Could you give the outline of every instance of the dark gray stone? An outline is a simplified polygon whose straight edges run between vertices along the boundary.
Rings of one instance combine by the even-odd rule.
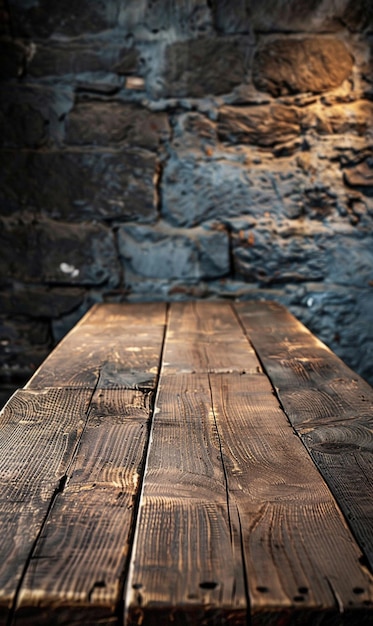
[[[215,26],[218,32],[226,34],[246,33],[250,31],[251,26],[251,22],[249,18],[249,6],[247,0],[236,0],[233,4],[231,0],[212,0],[211,3]]]
[[[238,85],[245,81],[250,59],[250,47],[245,38],[215,38],[201,37],[201,38],[177,42],[167,46],[164,58],[165,67],[162,78],[163,84],[159,95],[166,97],[203,97],[211,94],[216,95],[228,93]]]
[[[68,85],[51,85],[51,86],[20,83],[8,83],[3,85],[0,94],[0,120],[2,135],[2,145],[8,147],[26,147],[30,148],[44,146],[47,141],[50,146],[53,142],[58,145],[61,140],[63,125],[62,120],[73,105],[73,88]]]
[[[121,226],[118,233],[120,254],[123,260],[125,272],[129,272],[145,278],[166,279],[172,280],[179,279],[189,280],[210,279],[221,277],[229,272],[229,248],[228,235],[225,230],[216,230],[199,227],[187,230],[173,228],[162,222],[153,227],[133,224]]]
[[[107,227],[93,223],[71,224],[45,220],[38,222],[22,222],[4,219],[1,223],[0,236],[0,248],[1,252],[0,263],[1,274],[6,277],[26,282],[39,282],[49,284],[72,285],[98,285],[107,284],[114,287],[119,283],[119,271],[113,234]]]
[[[258,31],[275,32],[290,32],[288,33],[313,31],[326,32],[341,30],[344,24],[343,17],[345,13],[346,5],[347,0],[334,0],[332,1],[318,0],[275,0],[251,0],[247,3],[250,13],[250,21],[253,28]],[[354,0],[354,5],[360,5],[370,0]]]
[[[218,135],[221,140],[230,143],[252,144],[270,148],[278,144],[285,144],[299,137],[301,129],[301,117],[296,108],[278,104],[274,104],[269,106],[265,105],[244,107],[225,106],[219,110],[218,125]]]
[[[0,152],[1,178],[0,198],[3,214],[23,209],[33,208],[55,218],[78,220],[87,219],[107,219],[117,218],[123,220],[153,221],[156,217],[156,211],[153,200],[153,178],[156,164],[154,155],[149,152],[136,149],[118,151],[110,151],[80,152],[76,151],[56,152],[26,152],[8,151]]]
[[[56,318],[71,312],[79,307],[83,303],[85,291],[79,287],[72,288],[68,287],[62,288],[56,288],[44,286],[26,285],[18,285],[4,291],[0,291],[0,309],[3,315],[8,315],[27,316],[35,318]],[[32,301],[32,307],[29,306]]]
[[[10,36],[11,32],[10,22],[10,18],[6,0],[0,0],[0,36]]]
[[[163,0],[161,1],[147,0],[146,4],[146,8],[143,14],[144,25],[154,34],[170,30],[179,33],[203,34],[212,30],[212,19],[210,10],[208,4],[205,0],[189,0],[186,2],[175,2],[175,0]]]
[[[0,380],[5,381],[18,381],[23,385],[36,369],[46,357],[52,346],[52,342],[49,327],[49,323],[45,320],[31,320],[26,317],[8,318],[0,317]]]
[[[21,0],[9,0],[9,4],[13,30],[17,36],[48,38],[53,35],[62,35],[70,37],[80,36],[85,33],[94,34],[112,28],[117,24],[120,4],[119,0],[80,0],[77,4],[76,0],[61,0],[52,3],[48,0],[29,1]]]
[[[0,135],[2,138],[2,143],[4,147],[24,147],[35,148],[40,147],[46,143],[48,138],[48,120],[44,118],[40,112],[27,103],[16,102],[6,106],[6,103],[0,103]]]
[[[373,241],[372,230],[367,237],[360,237],[358,230],[355,237],[351,237],[339,236],[334,245],[330,245],[327,253],[329,258],[328,265],[328,281],[336,284],[343,285],[348,289],[352,286],[367,289],[371,284],[373,273]]]
[[[136,71],[138,63],[138,51],[104,39],[100,42],[88,43],[56,42],[38,43],[27,67],[27,73],[33,77],[56,76],[62,76],[66,74],[78,74],[84,72],[95,72],[106,71],[121,74],[131,74]]]
[[[373,6],[371,0],[349,0],[345,9],[342,15],[342,22],[347,25],[350,30],[357,31],[372,30],[373,24]]]
[[[127,104],[113,101],[109,102],[93,101],[89,102],[85,101],[77,104],[68,117],[67,121],[66,140],[69,144],[84,145],[90,144],[103,145],[108,145],[112,143],[122,143],[154,150],[158,148],[160,141],[168,138],[170,130],[167,115],[163,113],[154,113],[135,104]]]
[[[316,36],[301,39],[290,37],[266,41],[261,44],[254,57],[253,66],[253,80],[257,89],[268,92],[275,96],[305,92],[319,93],[339,86],[351,75],[353,63],[351,55],[342,41],[334,38],[327,38]]]
[[[0,39],[0,80],[22,77],[24,70],[26,59],[26,47],[22,42],[16,41],[8,38]]]

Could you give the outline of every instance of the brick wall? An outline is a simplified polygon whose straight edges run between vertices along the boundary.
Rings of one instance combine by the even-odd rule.
[[[2,381],[20,381],[29,376],[51,348],[94,301],[269,297],[283,302],[352,367],[373,383],[373,151],[373,4],[368,0],[250,0],[163,0],[58,0],[9,0],[1,5],[0,173],[0,374]]]

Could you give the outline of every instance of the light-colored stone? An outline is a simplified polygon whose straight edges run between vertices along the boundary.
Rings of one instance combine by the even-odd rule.
[[[162,222],[152,227],[143,225],[129,224],[121,226],[118,232],[120,253],[123,260],[125,273],[129,272],[143,278],[150,278],[175,280],[180,279],[187,280],[211,279],[220,277],[228,274],[230,267],[228,233],[224,230],[217,230],[198,227],[188,230],[173,228]]]

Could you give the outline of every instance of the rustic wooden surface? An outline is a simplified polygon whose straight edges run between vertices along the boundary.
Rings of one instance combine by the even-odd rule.
[[[367,566],[373,571],[373,440],[372,434],[373,420],[373,389],[352,371],[285,309],[276,303],[241,303],[237,308],[243,323],[289,418],[337,500],[364,552]]]
[[[96,305],[50,355],[25,388],[17,392],[0,414],[0,513],[2,518],[0,577],[0,626],[53,625],[125,626],[202,625],[348,625],[373,623],[372,531],[372,433],[373,391],[283,308],[273,303],[196,302],[192,303]]]
[[[332,496],[300,440],[294,433],[232,309],[228,304],[191,303],[173,305],[170,311],[157,398],[140,506],[127,595],[127,625],[203,623],[201,607],[205,607],[212,623],[246,624],[245,607],[250,607],[250,621],[255,624],[284,623],[292,613],[291,623],[315,623],[321,608],[334,620],[354,609],[359,611],[359,620],[368,619],[365,603],[373,601],[372,577],[361,565],[361,554]]]
[[[5,556],[0,565],[2,624],[51,624],[51,606],[56,623],[112,624],[117,622],[136,507],[136,497],[147,440],[147,430],[162,347],[167,307],[162,304],[146,307],[118,305],[96,306],[62,342],[41,367],[24,390],[20,390],[4,409],[0,434],[4,453],[1,457],[1,474],[4,532],[0,536],[1,554]]]

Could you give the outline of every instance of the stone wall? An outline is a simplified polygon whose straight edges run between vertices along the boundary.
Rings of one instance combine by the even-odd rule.
[[[20,381],[29,376],[50,349],[95,301],[271,297],[284,303],[353,368],[373,383],[373,152],[373,6],[370,0],[84,0],[10,0],[1,3],[1,70],[0,120],[2,143],[0,154],[0,373],[3,381]]]

